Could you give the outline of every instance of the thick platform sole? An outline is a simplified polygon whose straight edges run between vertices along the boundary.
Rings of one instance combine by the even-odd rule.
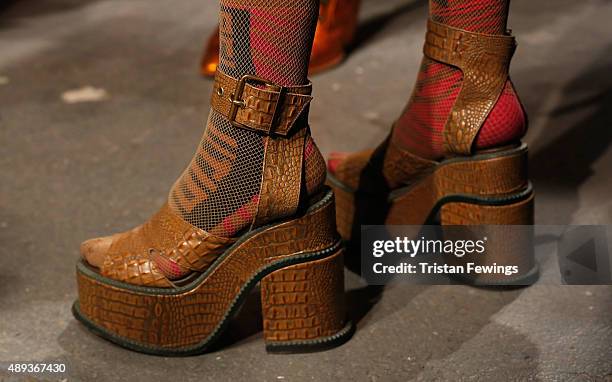
[[[77,264],[77,275],[79,298],[73,306],[74,316],[97,334],[121,346],[144,353],[168,356],[180,356],[200,354],[209,350],[223,331],[229,320],[238,310],[251,290],[260,284],[265,346],[271,352],[297,352],[322,350],[342,344],[351,337],[353,325],[347,320],[344,296],[343,250],[335,231],[333,195],[329,192],[301,217],[255,230],[244,236],[216,260],[209,269],[191,282],[176,288],[155,288],[136,286],[106,278],[82,261]]]
[[[351,247],[359,245],[360,225],[416,225],[431,224],[471,226],[486,225],[533,225],[534,213],[534,193],[527,177],[527,145],[523,144],[515,148],[479,154],[470,157],[454,158],[440,162],[432,171],[410,186],[394,190],[388,194],[380,195],[363,193],[350,189],[332,175],[328,173],[328,183],[336,194],[338,231]],[[521,245],[512,246],[496,245],[487,250],[487,256],[482,258],[483,262],[519,263],[521,272],[511,278],[497,278],[464,279],[463,281],[477,285],[506,284],[530,284],[537,280],[538,271],[533,252],[532,239],[528,231],[517,229],[512,239]]]

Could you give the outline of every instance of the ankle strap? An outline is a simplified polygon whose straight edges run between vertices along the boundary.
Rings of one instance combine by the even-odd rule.
[[[228,119],[234,126],[259,132],[265,135],[287,136],[291,133],[296,121],[303,113],[312,99],[310,95],[312,87],[310,82],[306,85],[286,87],[278,85],[272,82],[253,75],[246,75],[239,79],[233,78],[217,69],[211,100],[211,105],[213,109]]]
[[[436,61],[457,67],[463,72],[462,87],[444,128],[444,143],[447,153],[466,155],[471,154],[473,143],[479,131],[501,94],[507,81],[509,64],[516,47],[515,37],[508,35],[488,35],[466,31],[438,23],[429,19],[425,45],[423,49],[425,56]]]
[[[301,116],[306,115],[305,111],[312,99],[310,95],[312,86],[310,82],[306,85],[285,87],[253,75],[245,75],[239,80],[217,70],[215,78],[211,103],[213,109],[225,117],[236,127],[258,132],[263,135],[264,153],[261,184],[256,212],[252,222],[252,228],[261,226],[273,221],[294,215],[298,210],[301,194],[303,166],[303,156],[305,140],[309,133],[307,121],[296,123]]]

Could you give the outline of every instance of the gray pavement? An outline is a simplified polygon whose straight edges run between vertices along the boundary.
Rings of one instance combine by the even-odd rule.
[[[283,381],[334,380],[373,381],[440,380],[612,380],[612,289],[608,286],[556,286],[545,283],[518,290],[480,289],[462,286],[415,286],[396,284],[383,289],[367,288],[355,274],[347,271],[348,296],[352,313],[359,321],[357,334],[348,344],[327,352],[302,355],[266,355],[252,301],[233,322],[223,348],[207,355],[180,359],[148,356],[118,348],[90,334],[71,317],[70,306],[76,295],[74,268],[81,240],[129,228],[142,222],[162,204],[172,183],[190,159],[204,127],[211,82],[198,77],[197,68],[204,38],[215,26],[218,11],[216,1],[135,0],[131,1],[24,0],[0,3],[0,291],[0,363],[13,361],[66,362],[69,372],[64,375],[28,377],[32,380],[106,381],[211,380]],[[612,2],[608,0],[513,0],[510,23],[520,42],[510,73],[530,115],[530,170],[537,192],[536,221],[541,224],[612,224],[612,191]],[[316,98],[311,114],[312,131],[323,151],[360,149],[377,144],[385,135],[410,94],[419,63],[427,6],[426,1],[402,0],[383,1],[365,0],[356,47],[343,66],[313,78]],[[97,102],[69,103],[61,96],[87,85],[107,92]],[[544,280],[555,272],[552,258],[543,258]],[[0,369],[0,382],[27,379]]]

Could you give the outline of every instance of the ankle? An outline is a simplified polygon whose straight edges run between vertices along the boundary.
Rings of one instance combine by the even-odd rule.
[[[396,123],[393,134],[393,141],[401,147],[424,158],[436,160],[443,158],[446,154],[444,147],[444,129],[460,91],[463,79],[462,72],[458,69],[448,65],[437,62],[425,57],[420,70],[412,97]],[[526,132],[527,126],[527,117],[511,81],[507,80],[502,92],[481,128],[474,142],[473,149],[487,149],[499,147],[520,140]]]
[[[506,31],[506,27],[508,15],[509,0],[430,0],[429,5],[429,14],[431,19],[440,23],[472,32],[490,34],[502,34]]]

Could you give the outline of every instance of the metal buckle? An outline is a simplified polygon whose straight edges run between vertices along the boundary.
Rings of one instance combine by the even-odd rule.
[[[288,88],[276,84],[263,78],[253,75],[245,75],[241,77],[236,86],[233,93],[229,95],[229,98],[231,105],[228,116],[230,123],[234,124],[238,124],[252,130],[261,131],[265,131],[270,134],[274,125],[280,114],[281,107],[279,107]],[[269,90],[280,93],[274,109],[273,116],[269,127],[267,130],[259,129],[254,129],[248,126],[244,126],[235,120],[238,109],[246,107],[246,102],[242,97],[245,86],[248,83],[258,84],[267,86],[266,90]]]

